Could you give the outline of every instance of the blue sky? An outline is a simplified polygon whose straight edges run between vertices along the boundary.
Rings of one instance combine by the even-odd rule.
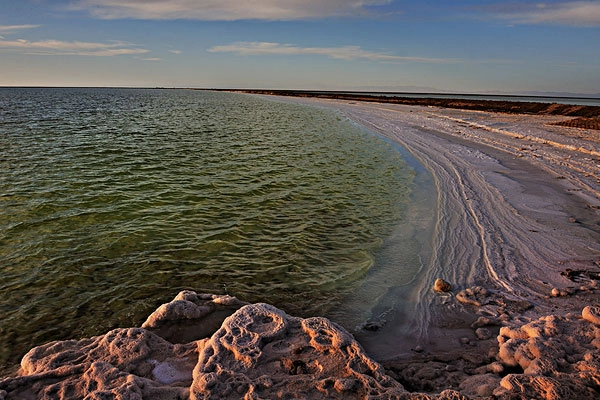
[[[600,1],[497,1],[445,0],[412,2],[399,0],[20,0],[0,0],[0,85],[188,87],[419,91],[433,89],[460,92],[480,92],[517,93],[531,91],[600,94]]]

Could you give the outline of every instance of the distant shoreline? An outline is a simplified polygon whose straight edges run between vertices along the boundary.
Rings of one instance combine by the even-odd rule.
[[[214,89],[218,91],[222,91],[242,93],[296,97],[368,102],[449,108],[456,109],[514,114],[549,115],[572,117],[574,118],[554,123],[556,125],[577,128],[600,130],[600,106],[596,106],[539,102],[472,99],[454,98],[425,97],[421,98],[396,96],[392,93],[385,95],[328,91],[280,90],[242,89]],[[520,97],[518,96],[501,96],[505,97]],[[537,96],[526,96],[534,98]]]

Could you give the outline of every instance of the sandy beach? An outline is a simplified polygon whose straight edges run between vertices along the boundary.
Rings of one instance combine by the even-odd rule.
[[[324,394],[337,398],[354,398],[376,393],[387,398],[462,398],[456,390],[472,398],[561,398],[565,395],[592,396],[598,393],[595,384],[600,378],[600,310],[598,306],[600,289],[600,131],[553,125],[569,118],[563,116],[510,114],[344,100],[264,96],[275,101],[287,101],[336,110],[349,119],[402,145],[429,173],[436,191],[427,220],[432,223],[432,234],[423,248],[421,269],[399,303],[373,324],[352,332],[361,345],[346,355],[351,339],[328,322],[318,322],[320,328],[306,328],[315,321],[293,319],[270,306],[259,305],[237,311],[211,338],[202,322],[206,315],[224,317],[220,305],[242,307],[240,301],[185,293],[155,312],[142,327],[177,345],[161,344],[170,350],[156,355],[156,338],[144,339],[142,347],[154,352],[150,366],[147,356],[140,356],[135,379],[142,376],[140,386],[160,383],[159,366],[180,377],[178,396],[194,398],[239,398],[243,393],[279,397],[287,393]],[[25,357],[22,377],[0,381],[4,394],[25,393],[27,385],[57,376],[78,380],[92,356],[105,346],[98,337],[95,341],[67,342],[42,347]],[[134,371],[131,361],[111,361],[116,355],[106,358],[121,371]],[[57,368],[53,360],[73,358],[76,366]],[[451,284],[443,292],[432,290],[438,277]],[[136,337],[148,333],[132,329],[117,334]],[[332,371],[349,371],[332,383]],[[369,360],[369,356],[384,366],[385,373]],[[353,366],[358,358],[362,364],[360,375]],[[381,293],[382,302],[398,293]],[[332,367],[340,356],[345,367]],[[244,361],[248,351],[257,360]],[[252,336],[252,350],[244,343]],[[202,325],[202,337],[193,331]],[[212,331],[220,324],[211,320]],[[161,383],[173,389],[168,379]],[[316,339],[327,334],[323,343]],[[185,339],[175,337],[184,332]]]

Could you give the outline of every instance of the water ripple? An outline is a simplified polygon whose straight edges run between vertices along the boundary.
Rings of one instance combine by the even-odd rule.
[[[390,146],[328,111],[261,100],[248,96],[207,92],[112,89],[0,89],[0,248],[1,292],[0,364],[15,363],[29,347],[49,340],[94,335],[115,327],[138,325],[152,309],[184,288],[205,292],[228,293],[249,301],[267,301],[299,315],[320,314],[339,303],[374,264],[375,253],[402,215],[413,173]]]

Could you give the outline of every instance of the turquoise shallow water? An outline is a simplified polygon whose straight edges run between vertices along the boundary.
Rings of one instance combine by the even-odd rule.
[[[182,90],[116,89],[30,89],[0,88],[0,334],[0,365],[14,365],[30,347],[52,340],[92,336],[119,326],[138,326],[156,306],[171,299],[181,289],[230,294],[244,300],[270,302],[295,315],[322,315],[335,308],[382,261],[377,257],[386,239],[402,223],[415,173],[393,146],[330,111],[298,105],[279,103],[245,95]]]

